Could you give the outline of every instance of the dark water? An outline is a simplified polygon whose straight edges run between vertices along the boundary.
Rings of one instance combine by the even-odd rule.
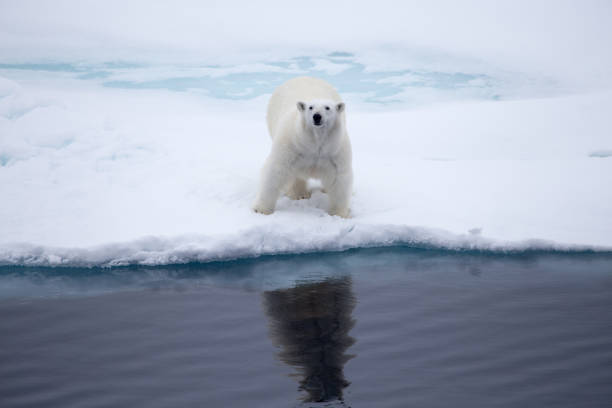
[[[155,268],[71,269],[0,268],[0,407],[293,407],[297,406],[402,407],[612,407],[612,255],[580,254],[521,254],[510,256],[447,253],[394,248],[362,250],[333,254],[273,257],[247,261]]]

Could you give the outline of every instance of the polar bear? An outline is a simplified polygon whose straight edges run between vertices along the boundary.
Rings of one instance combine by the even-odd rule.
[[[254,211],[264,214],[271,214],[274,210],[279,195],[283,192],[293,199],[309,198],[310,194],[307,188],[307,179],[312,178],[320,179],[324,189],[328,193],[330,201],[329,214],[348,218],[353,178],[351,144],[346,130],[345,117],[345,105],[332,85],[323,80],[310,77],[299,77],[287,81],[275,90],[268,104],[267,117],[268,130],[272,139],[272,149],[263,167],[258,194],[253,207]]]

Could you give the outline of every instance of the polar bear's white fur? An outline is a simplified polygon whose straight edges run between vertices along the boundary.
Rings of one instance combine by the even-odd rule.
[[[273,141],[271,152],[263,167],[258,195],[253,208],[258,213],[269,214],[273,212],[279,195],[284,192],[292,199],[308,198],[310,194],[307,189],[307,179],[312,178],[320,179],[324,189],[329,194],[330,202],[329,214],[348,218],[353,176],[352,169],[352,151],[345,123],[345,106],[336,90],[328,83],[320,79],[308,77],[298,77],[290,80],[279,86],[274,92],[268,105],[267,118],[268,129]]]

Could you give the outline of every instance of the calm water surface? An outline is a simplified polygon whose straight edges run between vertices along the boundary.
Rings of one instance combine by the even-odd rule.
[[[308,407],[331,406],[366,407],[611,407],[612,399],[612,255],[523,254],[508,256],[451,253],[390,248],[349,251],[344,253],[270,257],[255,260],[169,267],[100,269],[0,268],[0,407]]]

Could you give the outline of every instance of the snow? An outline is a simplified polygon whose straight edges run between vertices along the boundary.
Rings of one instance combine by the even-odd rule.
[[[55,2],[51,4],[26,1],[0,6],[0,265],[101,266],[201,262],[274,254],[341,250],[358,247],[396,245],[463,251],[510,252],[533,251],[612,251],[612,53],[608,47],[610,6],[598,2],[510,3],[503,5],[479,1],[458,6],[452,2],[394,8],[382,1],[375,10],[359,1],[352,6],[352,18],[333,28],[326,24],[345,7],[314,2],[297,8],[278,2],[268,13],[236,1],[213,7],[187,1],[172,6],[153,3],[144,16],[142,3]],[[355,180],[351,219],[327,216],[327,196],[316,188],[311,200],[280,199],[275,214],[266,217],[251,211],[260,169],[271,145],[263,116],[272,88],[287,77],[305,74],[320,75],[337,85],[347,103],[348,126],[353,145]],[[324,29],[313,33],[303,23],[283,24],[282,19],[297,13],[320,16]],[[315,12],[325,5],[327,13]]]

